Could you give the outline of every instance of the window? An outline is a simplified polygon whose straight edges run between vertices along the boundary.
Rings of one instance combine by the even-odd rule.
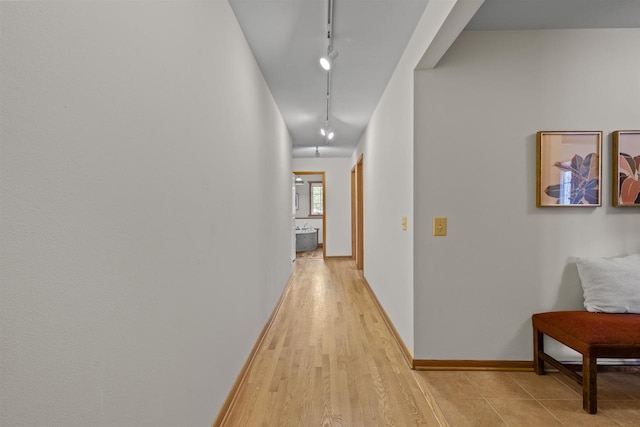
[[[322,216],[324,212],[323,199],[323,183],[316,181],[309,181],[310,190],[309,195],[310,193],[310,216]]]

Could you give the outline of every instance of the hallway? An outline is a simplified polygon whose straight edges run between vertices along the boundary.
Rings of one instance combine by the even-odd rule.
[[[440,425],[430,405],[418,385],[414,376],[396,345],[363,282],[361,272],[356,270],[352,260],[330,260],[298,259],[294,264],[294,272],[281,307],[256,357],[238,397],[223,425],[230,426],[348,426],[409,425],[436,426]]]
[[[629,372],[607,372],[599,374],[599,412],[595,415],[586,414],[582,409],[581,387],[556,371],[541,377],[531,372],[452,371],[412,371],[398,348],[368,291],[361,272],[355,269],[354,261],[343,259],[297,259],[282,304],[242,385],[236,401],[222,426],[509,426],[513,427],[558,425],[571,426],[640,426],[640,371],[629,368]]]

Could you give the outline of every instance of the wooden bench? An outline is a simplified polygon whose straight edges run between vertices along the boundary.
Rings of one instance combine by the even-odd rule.
[[[583,389],[583,408],[588,413],[593,414],[597,413],[597,358],[640,358],[640,314],[618,314],[596,313],[584,311],[560,311],[535,314],[532,317],[534,348],[534,370],[539,375],[545,374],[544,361],[581,384]],[[544,334],[573,349],[582,355],[582,375],[576,372],[544,352]]]

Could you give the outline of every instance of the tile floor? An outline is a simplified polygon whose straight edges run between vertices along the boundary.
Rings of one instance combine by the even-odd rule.
[[[582,408],[582,388],[574,381],[557,372],[539,376],[532,372],[457,371],[453,372],[424,371],[416,373],[418,380],[424,382],[450,426],[582,426],[640,426],[640,372],[626,373],[614,372],[598,373],[598,413],[594,415],[586,414]]]

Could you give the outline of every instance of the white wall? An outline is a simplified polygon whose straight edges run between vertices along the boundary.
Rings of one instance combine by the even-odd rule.
[[[352,165],[363,155],[364,189],[364,275],[408,348],[413,351],[414,341],[413,321],[414,313],[413,278],[413,129],[413,71],[456,2],[452,1],[430,1],[411,38],[351,159]],[[408,216],[408,231],[402,231],[402,216]]]
[[[611,208],[611,132],[617,129],[638,129],[640,113],[640,57],[629,52],[640,52],[640,30],[582,30],[463,33],[434,70],[416,72],[415,213],[416,220],[415,241],[415,356],[419,359],[471,359],[532,360],[530,315],[539,311],[582,308],[582,293],[575,265],[569,259],[576,256],[604,256],[640,252],[640,219],[638,210]],[[535,133],[540,130],[602,130],[605,134],[602,190],[603,208],[535,208]],[[432,237],[431,221],[434,216],[448,216],[448,237]]]
[[[350,175],[352,166],[350,158],[297,158],[292,160],[292,171],[312,171],[325,172],[325,189],[326,235],[325,250],[327,256],[351,256],[351,226]],[[305,175],[303,179],[307,180]]]
[[[290,137],[227,1],[177,2],[78,2],[4,2],[0,4],[1,195],[0,252],[2,266],[0,312],[1,345],[0,420],[1,426],[207,426],[213,421],[290,275],[291,186]],[[265,211],[256,222],[254,202],[259,199]],[[246,267],[247,251],[261,256],[251,256],[251,268]],[[253,188],[253,197],[245,198],[246,188]]]

